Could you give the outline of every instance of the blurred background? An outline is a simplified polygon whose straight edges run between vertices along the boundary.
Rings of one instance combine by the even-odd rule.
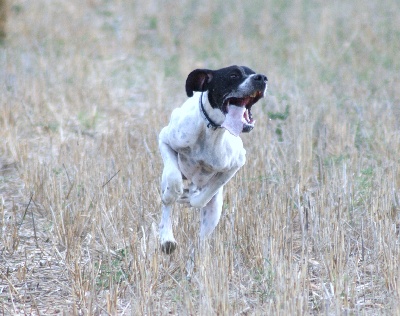
[[[370,315],[399,313],[399,270],[400,102],[400,4],[397,0],[347,1],[294,0],[216,1],[35,0],[0,0],[0,303],[3,314],[111,314],[248,315],[355,314]],[[253,107],[256,126],[252,134],[242,136],[247,152],[247,164],[226,188],[224,212],[209,253],[197,259],[195,274],[191,282],[185,278],[185,266],[198,230],[197,211],[177,207],[175,211],[175,236],[180,244],[177,253],[168,258],[158,250],[157,229],[160,214],[159,181],[162,165],[157,146],[158,132],[167,124],[171,111],[186,100],[184,85],[188,73],[196,68],[221,68],[232,64],[245,65],[268,76],[268,96]]]

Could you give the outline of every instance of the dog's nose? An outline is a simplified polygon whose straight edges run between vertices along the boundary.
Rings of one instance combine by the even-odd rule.
[[[267,82],[268,80],[266,76],[262,74],[257,74],[253,76],[253,80],[258,81]]]

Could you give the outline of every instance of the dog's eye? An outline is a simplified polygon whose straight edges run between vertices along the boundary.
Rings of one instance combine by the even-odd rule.
[[[231,79],[236,79],[240,77],[236,74],[234,73],[233,72],[230,76]]]

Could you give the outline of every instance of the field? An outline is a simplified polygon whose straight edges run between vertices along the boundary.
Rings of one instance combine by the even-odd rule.
[[[400,315],[400,4],[397,0],[345,1],[292,0],[240,1],[218,1],[38,0],[9,0],[6,5],[6,14],[0,14],[0,32],[5,32],[0,44],[0,315],[372,315]],[[241,135],[247,152],[247,163],[225,188],[223,213],[219,224],[202,255],[196,255],[192,279],[186,278],[186,264],[198,233],[199,210],[176,206],[174,212],[174,232],[179,246],[171,257],[160,252],[157,235],[161,204],[159,182],[163,166],[157,145],[158,132],[167,124],[171,111],[186,99],[184,84],[188,73],[195,68],[219,68],[233,64],[246,65],[268,76],[268,95],[252,108],[257,127],[249,134]]]

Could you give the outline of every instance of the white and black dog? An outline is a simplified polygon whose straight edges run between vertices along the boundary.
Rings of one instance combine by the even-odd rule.
[[[173,234],[171,214],[173,202],[184,203],[196,208],[200,208],[201,213],[200,232],[200,241],[210,235],[219,222],[223,204],[223,187],[245,163],[246,159],[242,141],[238,136],[242,132],[249,132],[253,129],[255,121],[251,112],[252,105],[265,95],[267,87],[267,77],[262,74],[257,74],[248,67],[240,66],[231,66],[217,70],[198,69],[191,72],[186,81],[186,92],[189,98],[182,106],[173,111],[168,126],[164,127],[159,136],[159,147],[164,164],[161,183],[162,195],[162,216],[159,228],[161,247],[162,251],[170,255],[175,249],[177,244]],[[184,189],[183,180],[188,180],[188,186]]]

